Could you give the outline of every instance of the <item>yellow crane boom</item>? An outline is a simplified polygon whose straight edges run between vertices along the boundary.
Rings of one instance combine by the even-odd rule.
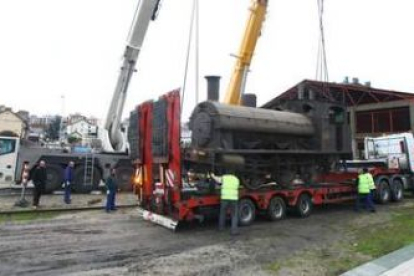
[[[225,96],[224,103],[234,105],[241,105],[241,96],[244,92],[247,75],[252,58],[262,27],[264,21],[267,8],[268,0],[254,0],[250,9],[250,15],[245,30],[242,42],[232,76]]]

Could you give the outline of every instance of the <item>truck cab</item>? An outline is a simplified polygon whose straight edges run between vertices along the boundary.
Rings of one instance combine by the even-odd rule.
[[[13,137],[8,137],[0,136],[0,184],[12,184],[15,182],[15,178],[17,163],[18,155],[20,144],[19,138]]]
[[[399,134],[394,134],[381,137],[372,138],[368,137],[364,139],[365,153],[365,160],[382,160],[386,165],[390,169],[399,169],[407,173],[414,173],[414,139],[412,133],[403,133]]]

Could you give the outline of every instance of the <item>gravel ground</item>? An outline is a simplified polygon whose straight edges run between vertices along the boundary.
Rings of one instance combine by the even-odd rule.
[[[82,207],[95,206],[101,206],[103,207],[106,202],[106,194],[98,194],[94,195],[88,194],[72,194],[72,203],[69,205],[65,204],[63,200],[63,194],[56,194],[54,195],[42,195],[40,202],[40,209],[61,209]],[[32,198],[30,191],[26,198],[29,204],[29,206],[25,208],[15,206],[15,202],[19,200],[20,198],[19,192],[13,191],[13,195],[8,195],[7,193],[3,193],[0,197],[0,212],[5,211],[13,211],[26,210],[31,208]],[[131,193],[119,193],[117,196],[117,204],[128,205],[136,204],[137,202],[136,197]]]
[[[215,221],[203,224],[185,225],[176,233],[141,220],[138,216],[138,211],[134,209],[122,210],[109,214],[99,211],[64,214],[50,220],[6,223],[0,224],[0,275],[89,275],[257,275],[273,275],[268,266],[276,261],[282,264],[290,258],[300,258],[302,252],[310,252],[346,240],[349,234],[348,227],[363,224],[368,220],[379,221],[386,219],[389,208],[399,208],[400,203],[387,206],[381,206],[376,214],[357,214],[352,211],[352,206],[346,205],[323,207],[316,209],[311,217],[304,219],[289,217],[283,221],[272,223],[260,218],[253,226],[241,228],[241,236],[231,237],[228,232],[217,232]],[[303,262],[303,267],[295,267],[295,270],[282,268],[277,275],[325,275],[322,269],[316,274],[309,273],[312,263]]]

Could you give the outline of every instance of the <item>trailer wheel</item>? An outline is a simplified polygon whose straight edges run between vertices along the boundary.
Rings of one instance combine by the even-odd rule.
[[[381,204],[385,204],[388,202],[389,202],[391,194],[390,188],[388,182],[386,178],[384,178],[380,180],[377,186],[376,197],[377,201]]]
[[[134,172],[134,171],[132,167],[120,167],[116,169],[116,177],[118,184],[119,189],[120,189],[123,191],[132,191],[131,175],[132,176]]]
[[[92,185],[85,183],[84,178],[85,172],[85,168],[86,167],[82,166],[75,169],[73,175],[73,190],[77,193],[88,193],[95,189],[97,189],[100,181],[102,177],[101,178],[101,174],[97,168],[94,168],[93,172],[93,176]]]
[[[285,202],[282,197],[276,196],[271,199],[267,210],[267,214],[268,218],[272,221],[280,220],[284,218],[286,214],[286,206]]]
[[[52,165],[48,165],[46,171],[47,177],[45,191],[46,193],[50,193],[56,190],[60,189],[63,181],[63,171],[61,167],[56,165],[50,164]]]
[[[254,203],[249,199],[244,199],[240,200],[238,205],[239,211],[239,225],[243,226],[247,226],[251,224],[255,220],[256,210]]]
[[[403,183],[400,178],[399,180],[398,178],[396,179],[394,179],[392,183],[391,197],[392,201],[393,201],[397,202],[402,200],[403,198],[403,193],[404,187]]]
[[[295,207],[297,215],[300,217],[308,217],[310,214],[312,210],[313,206],[311,197],[308,194],[302,193],[299,197],[298,199]]]

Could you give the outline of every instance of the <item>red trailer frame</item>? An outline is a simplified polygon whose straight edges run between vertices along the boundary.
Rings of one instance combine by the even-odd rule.
[[[181,133],[180,124],[181,120],[180,99],[179,91],[175,90],[164,95],[159,99],[166,101],[167,135],[168,146],[167,155],[160,158],[152,155],[153,114],[153,102],[147,102],[138,107],[139,112],[140,136],[140,149],[143,153],[142,157],[138,162],[138,168],[141,172],[143,177],[140,185],[141,195],[141,205],[146,212],[143,217],[160,223],[159,216],[165,216],[176,222],[183,221],[189,221],[203,216],[201,209],[220,206],[220,193],[205,195],[191,195],[183,198],[182,179],[182,150],[180,146]],[[288,189],[275,186],[259,190],[253,190],[241,189],[240,194],[241,210],[244,204],[255,212],[262,211],[271,212],[274,202],[278,202],[278,207],[286,209],[288,207],[295,208],[299,215],[304,217],[309,215],[313,205],[317,205],[342,202],[354,199],[356,194],[356,185],[351,181],[357,177],[357,172],[344,172],[340,173],[332,173],[320,176],[313,185],[290,185]],[[398,171],[384,170],[380,168],[376,168],[372,171],[375,176],[386,176],[395,175]],[[284,217],[284,212],[279,216],[269,216],[274,220]],[[251,221],[241,220],[241,224],[250,225]],[[159,175],[157,182],[153,174]]]

